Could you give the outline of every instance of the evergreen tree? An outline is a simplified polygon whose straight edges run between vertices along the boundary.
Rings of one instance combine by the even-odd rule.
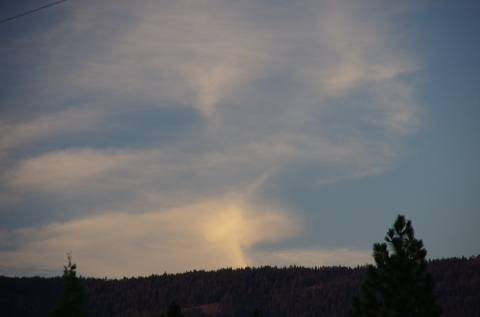
[[[256,307],[253,312],[250,316],[251,317],[263,317],[260,313],[258,309]]]
[[[423,247],[423,241],[415,239],[412,225],[410,220],[406,221],[404,215],[399,215],[392,228],[389,229],[385,238],[386,243],[375,243],[373,249],[373,257],[376,265],[367,265],[367,277],[362,287],[362,297],[353,297],[353,307],[349,311],[350,316],[355,317],[437,317],[441,315],[441,308],[435,304],[433,277],[427,271],[427,262],[425,258],[427,252]],[[390,255],[389,246],[392,252]]]
[[[64,290],[60,298],[58,306],[53,309],[48,315],[50,317],[85,317],[89,315],[82,311],[82,305],[84,301],[83,292],[83,287],[80,282],[79,278],[76,275],[76,264],[71,264],[71,253],[67,253],[68,262],[68,266],[64,266],[63,281],[64,279]]]
[[[177,301],[172,301],[169,306],[167,310],[167,315],[165,316],[165,314],[161,314],[160,317],[185,317],[184,316],[181,309],[181,307],[175,302]]]

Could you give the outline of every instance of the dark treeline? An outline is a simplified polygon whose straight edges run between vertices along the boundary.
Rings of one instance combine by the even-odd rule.
[[[176,300],[182,308],[193,308],[184,310],[185,317],[194,317],[207,316],[200,308],[194,309],[202,305],[219,303],[222,316],[249,316],[257,306],[264,317],[347,316],[347,310],[350,306],[352,296],[358,292],[366,274],[365,267],[348,268],[344,267],[332,267],[310,268],[299,267],[279,268],[266,266],[258,268],[230,269],[223,269],[215,271],[196,271],[179,274],[167,274],[144,277],[116,279],[112,280],[91,278],[81,278],[85,290],[85,300],[84,309],[91,317],[140,316],[156,317],[163,312],[172,300]],[[454,258],[429,261],[429,270],[435,278],[437,303],[443,308],[443,317],[480,317],[480,256],[467,258]],[[60,277],[50,278],[30,277],[15,278],[0,276],[0,316],[45,316],[57,303],[62,290],[63,281]]]

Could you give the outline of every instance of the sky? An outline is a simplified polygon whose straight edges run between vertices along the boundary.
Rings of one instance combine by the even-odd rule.
[[[422,239],[430,259],[479,255],[480,195],[480,7],[479,1],[299,1],[167,0],[155,1],[69,0],[0,25],[0,276],[60,276],[70,251],[81,275],[114,278],[251,266],[354,266],[372,263],[372,244],[382,241],[399,213],[412,221],[417,238]],[[46,0],[27,0],[2,2],[0,21],[53,2]]]

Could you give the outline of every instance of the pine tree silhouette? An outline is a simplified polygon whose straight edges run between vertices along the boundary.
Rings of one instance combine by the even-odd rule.
[[[76,271],[77,265],[71,263],[71,251],[67,255],[68,261],[68,265],[64,267],[63,280],[64,278],[64,290],[60,297],[58,306],[53,309],[48,315],[48,317],[85,317],[89,315],[82,311],[82,305],[84,301],[83,291],[83,287],[80,282],[79,278],[76,275]]]
[[[386,243],[375,243],[373,247],[373,257],[376,265],[367,265],[367,277],[362,287],[362,296],[353,298],[353,307],[349,311],[350,317],[437,317],[441,315],[441,308],[435,304],[433,277],[427,271],[428,262],[424,259],[427,253],[421,240],[417,240],[414,236],[414,231],[410,220],[406,221],[404,215],[399,215],[392,228],[389,229],[385,238]],[[391,255],[388,247],[390,247],[392,253]]]

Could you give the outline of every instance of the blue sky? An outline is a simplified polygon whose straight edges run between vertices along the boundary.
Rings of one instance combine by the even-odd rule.
[[[389,3],[382,1],[136,1],[68,1],[0,25],[0,275],[59,276],[70,249],[82,275],[118,277],[261,265],[356,265],[371,262],[371,246],[381,241],[399,213],[412,220],[418,238],[423,239],[430,258],[479,255],[476,233],[480,220],[480,37],[480,6],[477,1],[440,1]],[[49,3],[45,1],[10,2],[0,12],[1,20]]]

